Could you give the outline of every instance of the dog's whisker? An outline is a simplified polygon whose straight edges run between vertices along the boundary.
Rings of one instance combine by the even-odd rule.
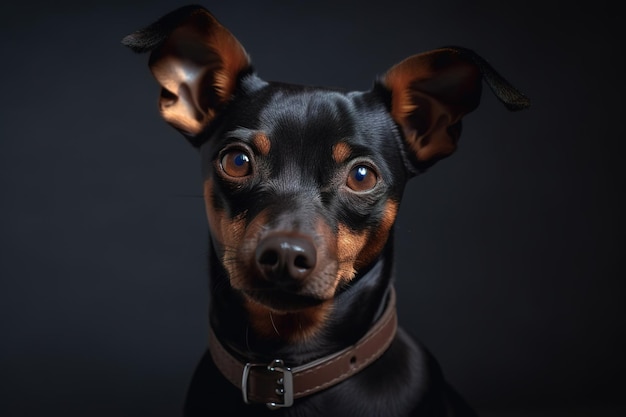
[[[249,323],[245,328],[245,342],[248,353],[252,352],[249,341]]]
[[[276,334],[280,336],[280,334],[274,322],[271,310],[270,309],[269,314],[270,320],[273,327],[276,333]]]

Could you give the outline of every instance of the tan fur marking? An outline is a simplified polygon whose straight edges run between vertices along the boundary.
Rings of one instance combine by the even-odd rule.
[[[338,228],[337,239],[337,248],[339,261],[339,265],[337,277],[337,286],[342,282],[348,282],[353,279],[356,273],[355,266],[355,262],[359,253],[361,252],[368,239],[368,231],[357,232],[359,233],[353,231],[346,226],[340,224]]]
[[[229,220],[227,216],[222,216],[220,225],[222,234],[224,238],[222,262],[232,281],[241,278],[241,273],[237,274],[237,265],[234,261],[236,250],[243,238],[243,236],[246,230],[245,223],[245,212]]]
[[[271,143],[269,139],[264,132],[257,132],[253,138],[253,142],[257,149],[263,156],[267,156],[269,154],[271,147]]]
[[[346,142],[340,142],[332,146],[332,155],[334,160],[337,164],[341,164],[346,161],[349,157],[352,151],[350,147]]]
[[[356,232],[343,225],[339,225],[338,237],[339,269],[337,277],[338,285],[342,282],[349,282],[354,276],[357,269],[364,267],[371,263],[382,250],[387,241],[391,229],[395,221],[398,207],[398,203],[390,200],[386,205],[384,211],[383,216],[379,225],[376,229],[370,231]]]
[[[366,266],[375,259],[376,256],[381,252],[389,237],[389,234],[396,218],[398,207],[398,203],[390,200],[386,204],[382,218],[378,228],[371,231],[368,241],[364,246],[355,261],[355,268],[360,268]]]
[[[255,218],[250,221],[246,227],[243,214],[238,217],[240,230],[232,236],[232,240],[227,240],[228,248],[224,254],[223,261],[225,268],[228,273],[231,286],[237,289],[245,289],[250,288],[253,283],[248,268],[253,259],[258,242],[259,236],[268,220],[268,215],[266,211],[261,211]]]
[[[213,238],[221,247],[215,249],[222,254],[222,261],[226,269],[231,277],[236,275],[232,269],[233,267],[232,257],[235,256],[235,250],[240,244],[246,231],[245,222],[245,212],[231,219],[221,210],[216,210],[212,202],[213,196],[213,182],[208,178],[204,183],[204,192],[205,208],[210,230]]]
[[[280,312],[274,311],[250,299],[246,299],[245,307],[249,313],[249,317],[253,330],[262,337],[273,339],[280,338],[292,342],[301,342],[311,337],[319,331],[323,326],[332,309],[332,301],[328,301],[318,306],[308,308],[294,312]]]

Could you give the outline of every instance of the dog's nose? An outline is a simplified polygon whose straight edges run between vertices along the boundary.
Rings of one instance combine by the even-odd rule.
[[[312,241],[306,237],[280,234],[274,234],[263,239],[259,244],[256,250],[256,263],[265,278],[278,284],[284,284],[295,283],[303,280],[308,277],[315,267],[317,259],[316,249]]]

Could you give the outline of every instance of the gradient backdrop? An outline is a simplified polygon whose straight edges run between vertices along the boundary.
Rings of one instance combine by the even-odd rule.
[[[408,186],[396,229],[400,321],[436,354],[448,378],[484,416],[626,416],[626,342],[624,206],[624,48],[620,41],[623,14],[611,2],[501,1],[231,1],[203,2],[245,45],[262,77],[272,80],[369,90],[375,77],[406,56],[453,43],[476,50],[533,100],[531,110],[509,114],[486,89],[481,107],[466,118],[459,151]],[[197,153],[160,118],[156,109],[157,87],[146,66],[147,56],[138,56],[119,45],[121,37],[185,3],[170,1],[3,1],[0,15],[0,416],[179,416],[188,380],[207,342],[206,226]]]

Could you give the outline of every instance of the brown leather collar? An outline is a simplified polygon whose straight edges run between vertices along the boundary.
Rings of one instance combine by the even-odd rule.
[[[223,375],[234,385],[242,391],[244,403],[265,403],[271,409],[291,406],[294,399],[315,393],[345,380],[366,367],[380,357],[388,348],[395,336],[397,328],[397,320],[395,298],[395,290],[391,286],[387,305],[381,317],[374,325],[359,341],[343,350],[306,364],[291,368],[285,365],[281,359],[275,359],[269,363],[258,363],[242,362],[226,350],[219,341],[209,325],[209,349],[214,362]]]

